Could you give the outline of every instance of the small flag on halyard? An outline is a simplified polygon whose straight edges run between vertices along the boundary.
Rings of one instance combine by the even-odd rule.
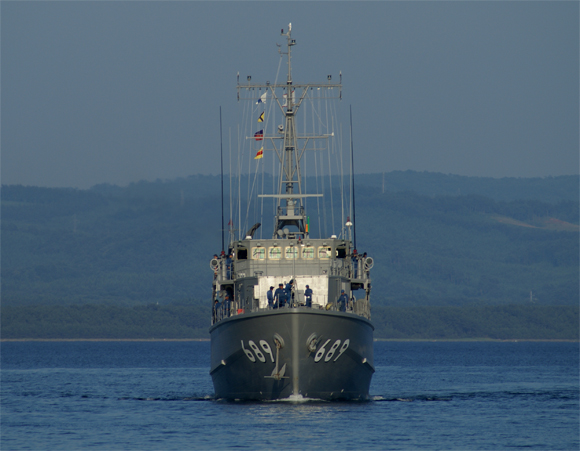
[[[255,104],[266,103],[267,93],[266,91],[264,94],[263,93]]]
[[[259,149],[255,157],[253,158],[256,159],[261,159],[263,156],[263,147]]]
[[[265,112],[262,112],[259,117],[258,120],[259,124],[261,122],[265,122],[264,121]]]
[[[258,141],[263,140],[263,130],[257,131],[254,135],[255,140]]]

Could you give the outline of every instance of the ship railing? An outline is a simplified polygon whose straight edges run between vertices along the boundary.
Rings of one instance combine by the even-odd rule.
[[[366,318],[370,320],[371,315],[370,308],[370,301],[366,299],[359,299],[354,301],[353,306],[353,313]]]
[[[220,302],[219,307],[213,309],[212,318],[212,324],[214,324],[222,320],[222,319],[242,313],[243,313],[243,309],[239,309],[239,304],[237,301],[233,301],[225,302],[225,301],[221,303]]]
[[[214,309],[212,317],[212,325],[226,318],[246,313],[247,312],[253,312],[270,310],[269,307],[260,308],[258,302],[254,303],[254,306],[249,306],[249,308],[245,308],[236,301],[230,301],[229,304],[225,303],[221,303],[219,307]],[[370,320],[370,301],[363,299],[352,299],[347,303],[346,312],[354,314],[364,317]],[[338,301],[331,301],[324,305],[314,303],[312,307],[314,309],[333,311],[339,311]],[[301,306],[297,303],[293,305],[288,304],[284,307],[280,307],[280,309],[293,308]]]
[[[333,261],[330,268],[330,275],[337,276],[345,277],[351,279],[359,279],[357,280],[369,279],[370,275],[369,270],[365,268],[361,258],[355,258],[357,259],[349,260],[351,259],[337,260]]]
[[[346,308],[346,312],[361,316],[365,318],[370,320],[371,313],[370,312],[370,302],[366,299],[355,299],[353,298],[347,302]],[[334,311],[340,311],[338,301],[330,302],[324,307],[320,307],[327,310]]]
[[[352,279],[356,279],[361,280],[370,278],[370,270],[373,265],[373,259],[364,255],[358,255],[352,256],[349,263],[346,263],[349,272],[348,277]]]
[[[351,270],[350,265],[345,262],[341,260],[334,260],[330,268],[330,275],[335,276],[347,277],[350,278],[351,276]]]

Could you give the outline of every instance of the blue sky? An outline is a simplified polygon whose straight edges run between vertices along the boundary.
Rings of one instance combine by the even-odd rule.
[[[223,107],[224,130],[237,127],[236,74],[251,75],[254,82],[274,80],[279,60],[276,43],[284,43],[279,31],[291,22],[297,45],[292,51],[295,82],[326,82],[326,75],[343,73],[343,110],[352,106],[357,172],[363,173],[410,169],[473,176],[510,177],[540,177],[579,173],[579,2],[171,2],[0,2],[1,7],[1,183],[86,188],[98,183],[126,184],[130,182],[219,173],[219,107]]]

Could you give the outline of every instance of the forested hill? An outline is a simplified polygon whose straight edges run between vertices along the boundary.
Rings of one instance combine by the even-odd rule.
[[[385,192],[410,191],[431,196],[444,196],[477,195],[500,201],[527,200],[537,200],[542,202],[555,203],[563,201],[579,201],[579,175],[538,178],[508,178],[473,177],[436,173],[408,171],[394,171],[389,173],[356,175],[356,183]]]
[[[373,191],[388,192],[396,192],[409,191],[430,196],[446,196],[477,195],[500,201],[533,200],[550,203],[556,203],[564,201],[579,202],[579,190],[580,176],[576,175],[537,178],[512,178],[471,177],[448,174],[412,171],[408,170],[382,173],[359,174],[354,177],[357,188],[366,187]],[[197,175],[184,178],[151,182],[143,182],[133,183],[125,187],[107,184],[94,185],[89,191],[126,197],[168,198],[184,195],[186,197],[201,197],[214,195],[221,192],[220,176],[210,176]],[[307,184],[314,186],[317,182],[312,178],[308,178]],[[225,179],[227,195],[229,178],[227,174]],[[271,183],[270,178],[265,183]]]
[[[376,260],[373,272],[373,303],[386,306],[494,304],[578,305],[578,297],[578,175],[531,179],[500,179],[465,177],[409,171],[356,176],[356,205],[357,239],[359,250],[368,252]],[[87,190],[2,186],[2,301],[4,305],[56,304],[102,304],[129,305],[182,302],[193,299],[207,300],[211,291],[209,260],[221,247],[220,177],[216,176],[193,176],[186,179],[135,183],[125,187],[102,185]]]

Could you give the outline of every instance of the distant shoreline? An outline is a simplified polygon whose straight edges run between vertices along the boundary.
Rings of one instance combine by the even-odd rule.
[[[10,338],[6,339],[0,339],[0,342],[22,342],[26,341],[49,342],[117,342],[121,341],[134,342],[159,342],[168,341],[177,342],[184,341],[182,342],[197,341],[210,341],[210,339],[193,338],[179,339],[175,338],[165,339],[152,338],[148,339],[134,339],[112,338],[58,338],[54,339],[44,338]]]
[[[573,342],[580,343],[580,340],[576,339],[532,339],[534,338],[526,339],[515,338],[511,339],[498,339],[478,338],[468,339],[470,338],[458,339],[389,339],[375,338],[374,340],[375,342],[379,341],[381,342],[385,341],[392,342]]]
[[[56,339],[28,338],[11,338],[7,339],[0,339],[0,343],[5,342],[195,342],[210,342],[209,338],[174,339],[170,338],[166,339],[159,339],[155,338],[145,339],[136,339],[94,338],[90,339],[76,338],[60,338]],[[374,342],[565,342],[580,343],[580,340],[574,339],[496,339],[479,338],[467,339],[391,339],[375,338]]]

